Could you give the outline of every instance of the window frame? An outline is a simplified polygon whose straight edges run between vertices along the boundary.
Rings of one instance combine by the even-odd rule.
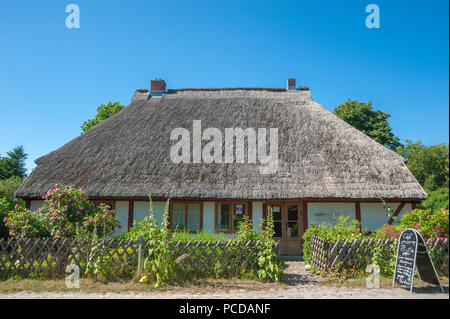
[[[249,216],[249,203],[245,201],[221,201],[215,203],[215,233],[233,234],[237,231],[234,227],[234,221],[235,205],[243,205],[245,211],[244,216]],[[222,204],[226,204],[231,206],[230,211],[229,221],[230,229],[228,230],[219,230],[218,225],[218,217],[219,209],[220,205],[224,205]]]
[[[183,231],[185,232],[194,233],[198,232],[203,231],[203,202],[201,201],[172,201],[170,202],[169,213],[169,218],[168,229],[173,232],[177,230],[172,229],[173,207],[174,204],[183,204],[184,206],[184,226]],[[200,229],[198,230],[189,230],[187,229],[188,225],[188,208],[189,204],[199,204],[200,206]]]

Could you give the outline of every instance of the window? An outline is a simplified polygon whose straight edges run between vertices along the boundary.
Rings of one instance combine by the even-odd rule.
[[[216,232],[227,232],[231,233],[238,230],[239,224],[242,220],[243,216],[247,214],[247,205],[243,203],[217,203],[216,222]]]
[[[202,207],[201,203],[172,203],[171,219],[170,223],[171,225],[171,229],[175,231],[187,231],[191,232],[200,231],[202,228]]]
[[[115,203],[114,201],[104,200],[91,200],[91,202],[92,202],[97,206],[101,206],[99,205],[104,204],[108,206],[110,210],[116,209],[115,208]]]

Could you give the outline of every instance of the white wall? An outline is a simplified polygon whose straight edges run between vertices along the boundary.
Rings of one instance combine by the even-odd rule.
[[[310,227],[312,222],[316,222],[316,226],[320,226],[324,222],[334,224],[334,220],[333,215],[337,216],[350,216],[350,220],[356,219],[355,204],[356,203],[348,202],[308,202],[308,227]]]
[[[361,202],[361,225],[363,231],[373,231],[378,229],[382,227],[388,220],[386,211],[382,203],[367,203]],[[406,203],[397,218],[393,224],[398,224],[398,220],[400,219],[403,214],[411,210],[411,203]],[[398,207],[399,207],[400,203],[388,203],[394,213]]]
[[[115,209],[116,217],[119,221],[121,227],[116,227],[114,231],[114,235],[120,235],[126,233],[128,229],[128,222],[129,202],[127,201],[116,201],[115,204]]]
[[[37,210],[38,209],[42,206],[43,202],[43,200],[32,200],[30,204],[30,210],[33,211]]]
[[[210,233],[214,234],[215,230],[215,203],[213,202],[203,202],[203,230]]]
[[[253,229],[260,229],[261,221],[262,223],[263,204],[262,202],[252,202],[252,217]]]
[[[149,201],[135,201],[134,204],[134,221],[140,221],[150,214],[150,210]],[[152,202],[153,208],[153,214],[159,226],[161,226],[163,221],[163,218],[166,202],[158,202],[154,201]]]

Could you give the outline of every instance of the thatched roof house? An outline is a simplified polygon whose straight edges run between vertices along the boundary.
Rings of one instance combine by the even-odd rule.
[[[270,202],[282,204],[299,203],[299,221],[305,229],[314,217],[307,213],[308,203],[314,206],[322,202],[325,206],[311,207],[319,212],[315,216],[325,216],[330,206],[334,214],[339,214],[339,205],[352,205],[355,218],[361,219],[361,203],[379,205],[367,208],[371,219],[379,207],[381,197],[395,204],[399,214],[406,204],[412,205],[426,198],[426,193],[405,165],[405,159],[371,139],[336,116],[314,101],[308,88],[295,88],[295,80],[288,83],[288,89],[270,88],[186,89],[166,90],[164,81],[153,81],[151,90],[137,90],[129,106],[110,118],[58,149],[36,160],[36,167],[15,194],[27,200],[38,200],[55,184],[65,184],[83,188],[93,200],[111,201],[117,210],[116,202],[128,202],[128,216],[135,208],[135,202],[146,200],[149,194],[162,200],[167,198],[185,203],[198,201],[203,215],[205,203],[214,203],[215,224],[212,230],[217,230],[217,216],[221,203],[234,202],[245,203],[245,213],[254,215],[261,205],[261,217]],[[258,165],[249,162],[173,163],[169,153],[174,143],[169,137],[175,128],[184,128],[192,132],[195,120],[200,120],[202,129],[215,128],[223,132],[228,128],[278,128],[278,164],[275,174],[261,174]],[[281,232],[286,230],[281,223]]]

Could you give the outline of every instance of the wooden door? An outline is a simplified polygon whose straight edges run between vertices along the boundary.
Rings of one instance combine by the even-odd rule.
[[[301,238],[303,234],[302,215],[301,205],[297,202],[277,202],[268,204],[272,209],[274,224],[274,228],[275,232],[274,239],[280,242],[280,251],[282,254],[293,255],[298,255],[302,253],[302,249],[301,245],[302,241]]]

